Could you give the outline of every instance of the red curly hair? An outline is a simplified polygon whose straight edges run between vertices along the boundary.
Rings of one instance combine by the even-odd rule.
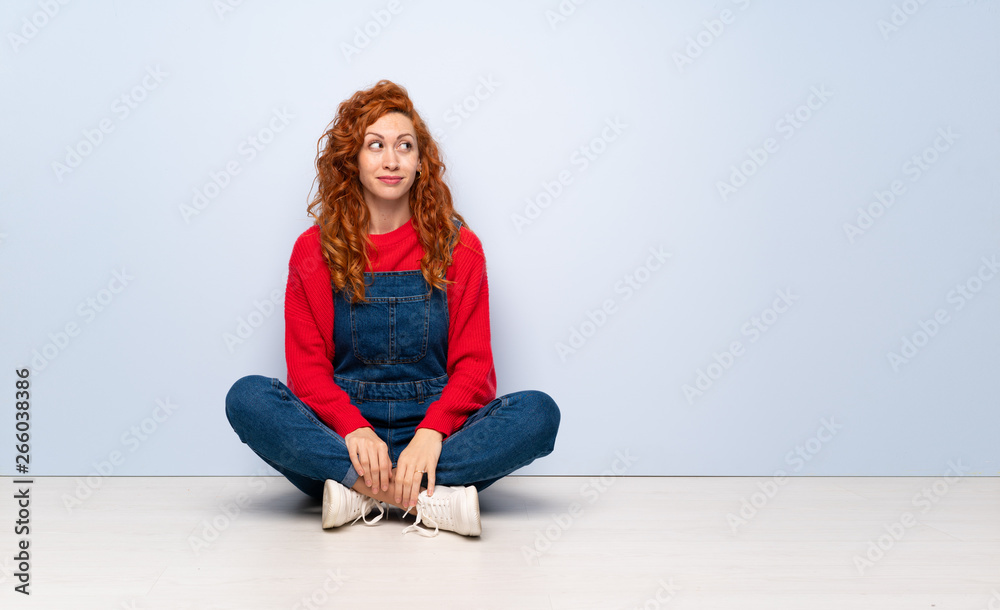
[[[411,102],[406,89],[388,80],[381,80],[371,88],[359,91],[340,104],[334,120],[318,141],[316,164],[319,189],[306,210],[320,228],[321,248],[330,270],[333,284],[338,290],[348,289],[352,302],[365,301],[364,269],[369,265],[368,251],[375,247],[368,235],[370,214],[364,199],[358,161],[367,128],[390,111],[406,115],[414,125],[420,159],[420,174],[410,192],[409,202],[411,215],[424,253],[420,263],[422,275],[431,287],[442,289],[451,282],[445,278],[445,272],[452,262],[452,245],[458,242],[459,230],[451,219],[465,220],[454,210],[451,192],[442,177],[446,167],[441,160],[437,144]]]

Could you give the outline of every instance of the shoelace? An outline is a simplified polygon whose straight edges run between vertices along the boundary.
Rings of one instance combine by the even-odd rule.
[[[439,531],[438,522],[448,523],[450,519],[449,513],[450,509],[445,499],[439,500],[432,497],[419,498],[416,507],[416,519],[414,523],[403,530],[404,535],[410,531],[415,531],[425,537],[433,537],[438,535]],[[433,532],[427,528],[419,527],[420,522],[434,526]],[[408,515],[411,507],[406,510],[403,516]]]
[[[403,535],[411,531],[415,531],[425,537],[434,537],[438,535],[439,529],[436,523],[429,519],[423,521],[434,526],[433,532],[430,530],[419,526],[424,516],[418,504],[416,515],[416,521],[411,525],[405,528],[402,532]],[[408,514],[410,509],[407,510],[404,515]]]
[[[362,504],[360,515],[350,524],[355,524],[360,518],[367,526],[375,523],[382,519],[386,512],[386,507],[384,503],[362,495],[361,505]],[[379,508],[379,515],[371,521],[364,519],[370,511],[371,512],[372,508]]]

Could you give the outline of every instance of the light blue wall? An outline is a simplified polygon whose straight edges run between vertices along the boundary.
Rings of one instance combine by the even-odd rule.
[[[493,338],[500,393],[541,388],[557,399],[564,417],[555,452],[521,471],[536,474],[739,475],[940,475],[954,462],[970,474],[1000,474],[1000,317],[998,170],[1000,163],[1000,12],[994,2],[580,2],[246,2],[220,13],[227,2],[53,2],[4,2],[0,70],[4,146],[0,147],[0,314],[7,399],[0,402],[0,430],[13,430],[14,369],[32,366],[32,474],[87,475],[102,469],[125,475],[252,474],[263,465],[229,429],[222,403],[231,382],[251,372],[285,379],[281,306],[291,243],[306,227],[316,143],[342,99],[384,77],[403,83],[441,142],[458,208],[481,238],[489,261]],[[4,474],[13,472],[10,438],[0,450]]]

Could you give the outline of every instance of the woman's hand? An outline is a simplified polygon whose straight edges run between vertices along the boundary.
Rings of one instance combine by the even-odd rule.
[[[388,490],[390,481],[391,465],[387,444],[369,427],[363,427],[355,430],[344,437],[349,453],[352,464],[359,476],[363,477],[366,485],[374,491],[383,490]]]
[[[407,509],[416,505],[422,480],[422,474],[416,471],[421,471],[427,474],[428,480],[427,495],[432,497],[434,488],[436,467],[440,456],[443,438],[443,434],[435,430],[426,428],[419,428],[407,446],[401,453],[396,468],[394,492],[396,503]]]

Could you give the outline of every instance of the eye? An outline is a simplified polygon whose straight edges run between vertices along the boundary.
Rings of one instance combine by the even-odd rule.
[[[406,147],[407,150],[412,150],[413,148],[413,144],[409,142],[403,142],[402,141],[401,146]]]
[[[373,141],[369,143],[368,147],[371,148],[377,146],[382,146],[381,142],[377,140],[373,140]]]

